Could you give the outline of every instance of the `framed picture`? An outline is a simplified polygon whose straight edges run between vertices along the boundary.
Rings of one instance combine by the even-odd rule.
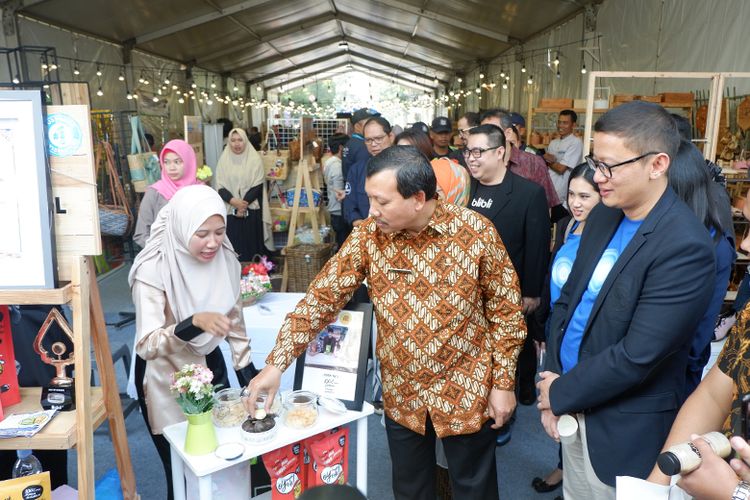
[[[334,322],[326,326],[308,346],[304,353],[297,360],[294,385],[295,390],[309,390],[319,394],[340,399],[349,410],[361,411],[364,398],[365,383],[373,313],[372,304],[349,304],[339,314]]]
[[[37,91],[0,90],[0,177],[0,270],[0,288],[54,288],[55,282],[54,221],[52,217],[51,187],[45,152],[45,125],[42,107],[41,93]],[[61,126],[59,133],[65,136],[64,144],[78,140],[75,131]]]

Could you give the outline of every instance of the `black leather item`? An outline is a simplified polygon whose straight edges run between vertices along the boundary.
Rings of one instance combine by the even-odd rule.
[[[543,479],[539,477],[535,477],[532,481],[532,486],[534,490],[540,493],[547,493],[553,491],[558,488],[562,486],[562,480],[554,484],[549,484]]]

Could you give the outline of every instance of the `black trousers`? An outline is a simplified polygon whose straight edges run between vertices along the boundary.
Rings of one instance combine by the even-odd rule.
[[[472,434],[446,437],[442,439],[448,464],[451,486],[454,498],[468,500],[472,499],[493,500],[499,499],[495,451],[498,431],[490,427],[494,420],[488,420],[478,432]],[[421,435],[385,417],[386,430],[392,464],[392,480],[395,500],[434,500],[436,496],[435,443],[436,435],[428,414],[425,435]]]
[[[536,337],[534,330],[535,326],[535,321],[533,315],[526,316],[528,332],[517,361],[517,396],[536,395],[535,380],[537,368],[537,364],[536,347],[534,341]]]

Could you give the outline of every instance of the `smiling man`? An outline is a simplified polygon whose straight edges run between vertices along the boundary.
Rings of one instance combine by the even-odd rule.
[[[539,405],[545,430],[557,439],[557,418],[571,413],[579,423],[574,443],[563,443],[563,486],[565,499],[615,499],[615,477],[620,475],[645,478],[649,475],[681,403],[691,339],[712,295],[714,276],[713,244],[703,225],[668,186],[667,171],[681,140],[671,117],[660,105],[635,100],[608,111],[594,125],[594,155],[586,157],[600,191],[602,203],[592,210],[583,233],[575,263],[550,316],[546,369],[539,384]]]
[[[506,142],[503,130],[494,125],[486,124],[472,128],[468,133],[468,143],[464,155],[472,177],[469,207],[488,218],[496,228],[507,250],[519,278],[523,300],[523,311],[525,315],[531,314],[539,305],[548,265],[550,242],[550,222],[544,190],[537,184],[513,173],[507,167],[505,149]],[[535,346],[531,337],[527,337],[519,362],[518,379],[519,400],[523,404],[529,405],[534,403],[536,395],[534,379],[537,366]]]
[[[249,384],[248,410],[253,413],[258,392],[268,391],[270,402],[279,387],[281,373],[303,352],[310,341],[332,320],[366,278],[378,325],[377,354],[381,361],[386,430],[391,454],[394,497],[399,500],[435,499],[435,439],[440,436],[446,453],[454,498],[498,499],[495,442],[498,428],[506,422],[516,405],[513,393],[516,358],[526,335],[517,277],[503,244],[491,223],[471,210],[436,199],[436,178],[428,160],[414,146],[391,146],[368,162],[366,189],[370,202],[370,216],[355,228],[338,253],[323,268],[293,312],[287,316],[264,370]]]

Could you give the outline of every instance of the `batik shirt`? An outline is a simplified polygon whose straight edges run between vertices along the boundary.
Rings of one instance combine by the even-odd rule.
[[[366,278],[378,325],[377,354],[381,362],[384,405],[388,418],[423,435],[428,412],[438,437],[476,433],[487,419],[487,400],[490,389],[513,390],[517,357],[526,335],[518,279],[505,249],[492,223],[472,211],[455,205],[439,202],[427,226],[415,236],[404,231],[388,235],[379,230],[371,217],[355,228],[340,250],[324,267],[312,283],[305,297],[286,318],[273,349],[265,362],[283,370],[304,351],[307,344],[332,320]]]
[[[750,303],[748,303],[739,315],[736,323],[732,328],[725,344],[717,361],[718,368],[726,375],[732,379],[733,389],[731,411],[724,424],[723,431],[728,434],[743,436],[741,409],[741,398],[750,392],[750,336],[748,332],[750,316]]]
[[[508,168],[514,173],[543,187],[548,203],[548,209],[560,204],[565,200],[560,200],[553,184],[544,159],[540,156],[511,147],[511,155],[508,164]]]

